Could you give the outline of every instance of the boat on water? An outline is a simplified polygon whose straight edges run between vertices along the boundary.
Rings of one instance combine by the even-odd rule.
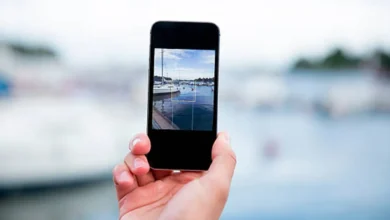
[[[165,84],[161,85],[154,85],[153,90],[153,94],[163,94],[176,93],[180,91],[174,84]]]
[[[119,103],[107,105],[103,105],[99,102],[84,98],[69,98],[47,97],[43,98],[20,97],[12,100],[0,99],[1,108],[0,113],[0,129],[1,133],[0,144],[0,167],[4,168],[0,173],[0,192],[24,189],[57,186],[92,181],[109,178],[113,167],[118,162],[118,158],[125,153],[118,146],[118,139],[126,139],[127,135],[123,131],[135,132],[133,126],[121,125],[120,121],[127,117],[125,113],[120,113],[125,106]],[[96,126],[102,123],[106,126]],[[137,120],[133,122],[140,124]]]
[[[153,92],[154,95],[167,94],[171,93],[175,93],[180,92],[179,88],[173,84],[172,78],[164,77],[163,58],[164,51],[162,48],[161,53],[161,81],[157,81],[157,80],[154,81]]]

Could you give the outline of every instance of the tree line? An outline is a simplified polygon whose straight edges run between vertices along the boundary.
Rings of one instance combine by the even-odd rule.
[[[194,80],[197,82],[214,82],[214,77],[210,78],[198,78]]]
[[[324,58],[316,59],[301,58],[297,60],[293,66],[293,69],[357,69],[365,66],[372,67],[381,71],[390,72],[390,51],[389,53],[383,50],[377,50],[369,55],[363,56],[359,56],[350,54],[340,48],[336,48],[328,54],[323,57]]]

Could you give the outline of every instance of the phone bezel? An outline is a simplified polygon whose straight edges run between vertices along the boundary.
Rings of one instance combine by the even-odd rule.
[[[218,103],[219,69],[219,29],[214,23],[192,22],[160,21],[154,23],[151,29],[149,60],[149,80],[148,93],[147,124],[147,133],[151,142],[151,150],[147,155],[149,163],[152,169],[165,170],[207,170],[211,163],[211,150],[217,134]],[[164,130],[156,130],[152,129],[153,89],[154,65],[154,48],[181,49],[208,49],[215,50],[214,91],[214,98],[213,127],[211,131]]]

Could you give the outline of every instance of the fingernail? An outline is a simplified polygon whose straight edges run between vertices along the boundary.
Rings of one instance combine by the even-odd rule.
[[[143,160],[139,158],[135,158],[134,163],[134,168],[142,167],[144,163],[144,161]]]
[[[142,141],[138,138],[137,138],[133,140],[131,146],[130,147],[130,151],[138,142]]]
[[[131,178],[128,172],[126,171],[124,171],[119,175],[118,180],[120,182],[129,182]]]

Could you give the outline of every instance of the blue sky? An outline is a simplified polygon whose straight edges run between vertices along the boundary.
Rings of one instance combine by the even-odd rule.
[[[185,79],[192,80],[200,77],[203,78],[210,78],[214,76],[214,70],[215,50],[206,50],[172,49],[163,49],[164,53],[164,76],[172,77],[174,79]],[[155,48],[155,75],[161,76],[161,48]]]

